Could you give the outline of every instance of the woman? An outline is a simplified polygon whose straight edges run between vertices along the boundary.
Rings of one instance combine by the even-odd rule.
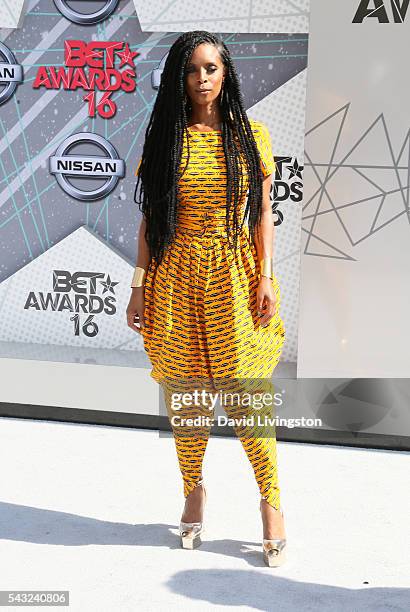
[[[137,261],[127,313],[128,326],[143,335],[144,345],[153,366],[151,375],[163,388],[169,417],[177,412],[171,405],[174,392],[199,377],[205,391],[225,388],[221,381],[247,380],[245,387],[259,386],[262,379],[270,379],[281,353],[286,330],[279,315],[280,291],[273,269],[274,224],[270,196],[274,163],[269,132],[262,122],[247,119],[239,82],[228,48],[220,39],[205,30],[183,33],[171,46],[163,71],[160,86],[146,132],[142,156],[138,165],[135,198],[143,215],[139,233]],[[284,560],[286,539],[277,476],[275,432],[267,434],[248,426],[236,425],[235,430],[252,465],[261,494],[260,508],[263,524],[263,556],[268,566],[280,565]],[[211,427],[209,423],[184,425],[171,422],[184,486],[185,505],[180,524],[181,546],[192,548],[200,543],[203,530],[203,513],[206,496],[202,475],[202,463]],[[180,416],[211,415],[208,402],[178,410]],[[228,415],[251,414],[241,401],[233,408],[224,407]],[[136,196],[140,185],[140,200]]]

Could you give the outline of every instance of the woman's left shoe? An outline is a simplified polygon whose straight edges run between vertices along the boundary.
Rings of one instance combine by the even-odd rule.
[[[279,538],[267,539],[263,538],[262,548],[264,561],[267,566],[272,567],[277,567],[283,564],[286,560],[286,538]],[[284,514],[282,508],[280,508],[280,512],[283,518]],[[262,499],[260,505],[260,511],[261,509]]]
[[[193,549],[199,547],[202,543],[202,537],[204,533],[204,528],[202,522],[186,522],[180,521],[180,530],[181,544],[182,548],[187,549]]]
[[[202,537],[204,533],[204,526],[203,521],[199,522],[188,522],[180,521],[180,525],[179,529],[181,541],[182,548],[187,549],[192,549],[196,548],[201,545],[202,541]],[[201,479],[196,485],[203,484],[203,479]],[[203,488],[206,501],[206,491],[204,487]]]

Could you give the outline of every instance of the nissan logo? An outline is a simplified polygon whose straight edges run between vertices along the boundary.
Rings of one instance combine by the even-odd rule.
[[[19,83],[23,82],[23,70],[21,65],[17,64],[15,57],[11,50],[2,43],[0,41],[0,87],[5,86],[0,92],[0,105],[4,103],[12,97]]]
[[[113,191],[121,177],[125,177],[125,163],[119,156],[113,145],[101,136],[93,133],[86,132],[73,134],[62,142],[56,151],[55,155],[49,158],[49,172],[54,174],[58,183],[65,193],[72,197],[82,201],[92,201],[103,198]],[[101,156],[77,154],[70,154],[70,150],[75,146],[85,143],[96,146],[105,152],[108,156]],[[104,180],[103,185],[93,190],[84,190],[74,186],[68,179],[69,177],[86,178],[90,180]]]
[[[82,0],[54,0],[55,6],[64,17],[73,22],[82,25],[91,25],[102,21],[112,14],[115,10],[118,4],[119,0],[105,0],[105,3],[103,7],[91,13],[86,13],[75,10],[68,5],[71,3],[78,6]],[[92,2],[100,4],[104,0],[88,0],[82,3],[88,5]]]

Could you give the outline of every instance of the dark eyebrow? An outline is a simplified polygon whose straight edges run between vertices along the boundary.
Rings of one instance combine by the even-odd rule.
[[[206,66],[213,65],[217,66],[217,64],[216,63],[211,61],[211,62],[206,63]],[[195,66],[195,63],[191,62],[188,64],[187,65],[188,67]]]

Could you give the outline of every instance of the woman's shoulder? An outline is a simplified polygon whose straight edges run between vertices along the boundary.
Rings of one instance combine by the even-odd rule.
[[[269,136],[269,130],[267,126],[263,121],[254,119],[253,118],[249,118],[249,122],[251,126],[251,128],[255,135],[259,135],[263,137]]]
[[[274,172],[275,168],[276,167],[272,150],[272,143],[270,133],[268,127],[263,121],[250,119],[250,124],[261,158],[261,166],[264,177]]]

